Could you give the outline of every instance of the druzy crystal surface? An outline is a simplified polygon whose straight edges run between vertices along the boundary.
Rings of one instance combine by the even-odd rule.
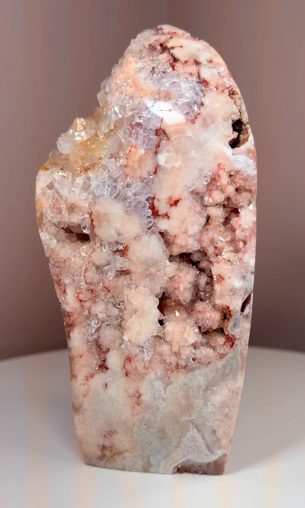
[[[110,468],[161,473],[188,472],[208,474],[222,474],[227,457],[241,394],[250,326],[255,252],[255,217],[256,163],[254,143],[241,94],[221,57],[206,43],[170,25],[143,32],[133,40],[122,58],[102,84],[98,97],[99,105],[91,117],[76,119],[67,133],[60,136],[55,150],[38,173],[36,203],[39,230],[63,312],[70,358],[73,403],[78,439],[85,463]]]

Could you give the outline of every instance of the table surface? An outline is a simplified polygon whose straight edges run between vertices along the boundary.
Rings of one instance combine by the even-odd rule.
[[[231,451],[225,474],[220,477],[189,475],[163,475],[123,472],[90,467],[83,464],[77,445],[72,415],[67,351],[59,351],[29,356],[0,362],[0,508],[9,508],[209,508],[305,508],[305,354],[256,348],[250,348],[243,394]]]

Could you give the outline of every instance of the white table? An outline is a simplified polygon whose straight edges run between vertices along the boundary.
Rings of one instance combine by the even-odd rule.
[[[68,360],[66,351],[59,351],[0,362],[0,508],[7,508],[223,508],[305,508],[305,354],[255,348],[250,348],[244,391],[231,451],[225,475],[221,477],[193,476],[188,474],[171,476],[123,472],[90,467],[83,464],[79,453],[74,430],[70,396]]]

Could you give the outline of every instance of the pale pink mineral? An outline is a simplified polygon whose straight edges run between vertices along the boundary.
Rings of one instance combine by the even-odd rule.
[[[107,80],[103,82],[98,97],[100,105],[89,118],[77,118],[68,132],[59,137],[56,149],[37,175],[37,213],[39,229],[63,312],[69,349],[76,430],[84,459],[89,464],[116,469],[165,473],[188,472],[212,474],[222,473],[227,458],[241,394],[250,325],[255,251],[255,219],[256,163],[254,143],[241,95],[221,57],[206,43],[170,26],[161,26],[142,33],[133,41]]]

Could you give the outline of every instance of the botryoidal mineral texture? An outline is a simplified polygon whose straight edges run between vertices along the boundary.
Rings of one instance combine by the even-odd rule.
[[[137,35],[101,87],[98,97],[99,105],[90,118],[76,118],[68,132],[60,136],[55,150],[38,173],[36,194],[38,226],[62,309],[69,351],[74,414],[79,444],[86,463],[108,468],[159,473],[188,472],[206,474],[222,474],[228,454],[241,394],[251,317],[255,248],[256,157],[253,139],[242,97],[224,62],[211,46],[172,26],[160,26]]]

